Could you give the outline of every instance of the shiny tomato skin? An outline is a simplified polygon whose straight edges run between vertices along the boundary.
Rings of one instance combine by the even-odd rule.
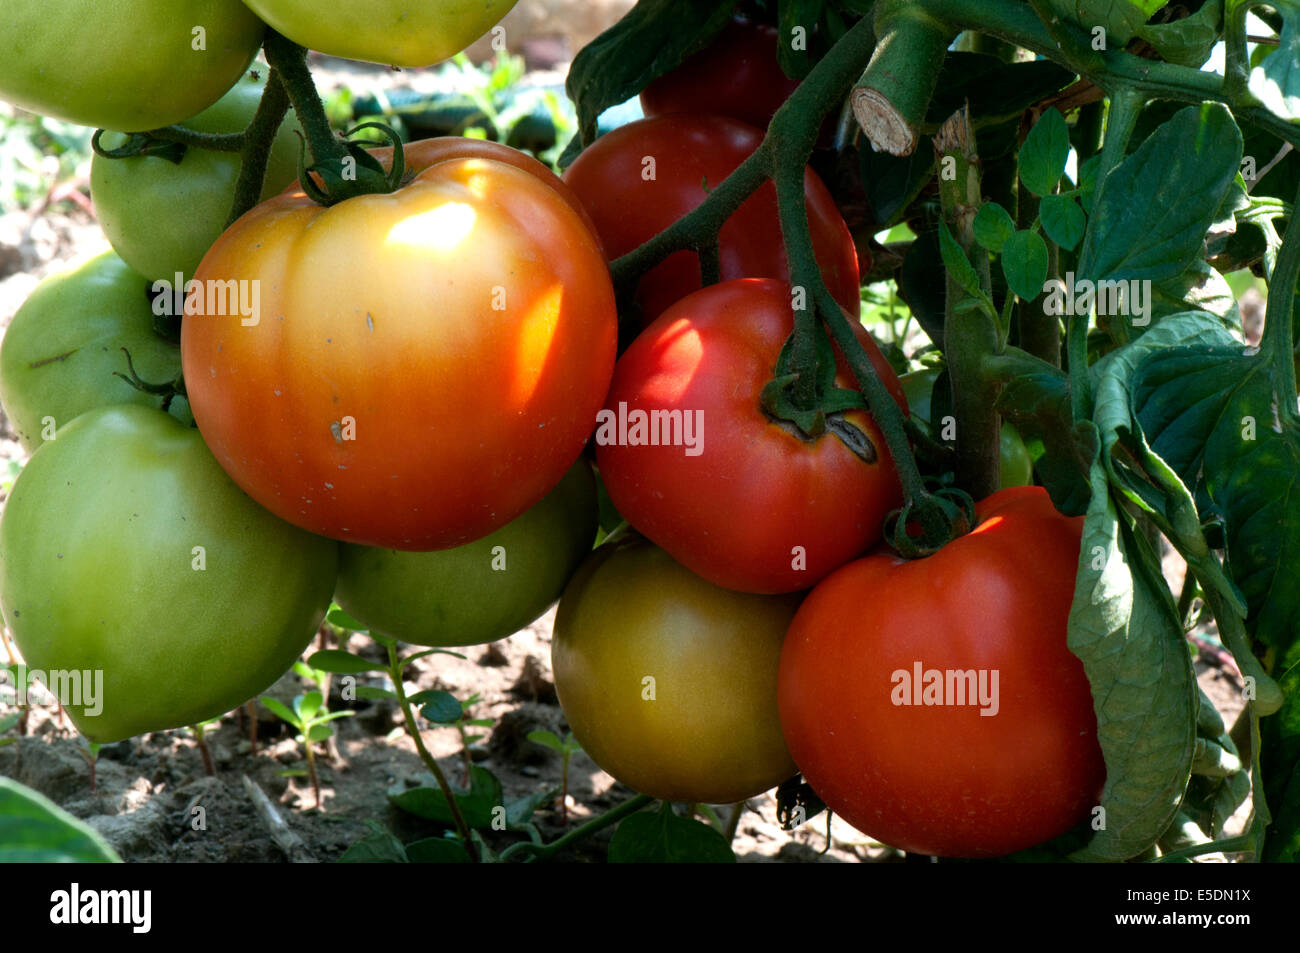
[[[878,452],[876,463],[866,463],[830,433],[809,443],[768,418],[760,405],[761,390],[772,378],[779,352],[793,326],[790,286],[771,279],[743,279],[712,286],[680,300],[640,335],[618,361],[603,416],[609,422],[622,412],[680,411],[703,423],[697,454],[684,445],[631,445],[612,430],[597,427],[597,464],[612,501],[630,524],[711,583],[745,592],[772,593],[806,589],[839,566],[863,553],[879,539],[885,515],[902,503],[901,486],[881,434],[867,413],[855,410],[845,416],[865,433]],[[900,405],[905,406],[898,379],[864,329],[858,332],[878,372]],[[838,386],[853,388],[853,377],[841,362]],[[800,546],[807,563],[798,561]]]
[[[760,129],[721,115],[672,114],[630,123],[606,134],[581,153],[563,176],[590,213],[611,260],[634,250],[700,204],[708,194],[757,149],[764,135]],[[774,185],[768,181],[743,203],[719,231],[720,276],[722,280],[750,277],[789,279],[788,264],[780,229]],[[843,308],[856,317],[860,310],[859,263],[852,237],[828,190],[813,171],[805,171],[805,193],[814,250],[828,288]],[[636,295],[646,325],[677,300],[702,287],[698,256],[690,250],[668,256],[643,276]]]
[[[785,737],[805,779],[833,811],[855,827],[893,847],[931,855],[975,858],[1005,855],[1060,835],[1084,819],[1098,802],[1105,777],[1089,683],[1079,660],[1067,648],[1066,633],[1078,562],[1082,519],[1061,516],[1040,486],[1001,490],[978,505],[979,526],[928,558],[908,562],[882,551],[842,567],[811,591],[791,625],[780,662],[779,702]],[[897,673],[912,673],[917,662],[925,669],[998,672],[997,713],[986,717],[978,706],[894,704],[903,684]]]
[[[646,117],[685,112],[711,112],[731,117],[760,128],[766,128],[776,111],[799,85],[799,81],[785,76],[778,63],[779,34],[775,27],[735,17],[706,48],[690,57],[674,70],[650,83],[640,94],[641,106]]]
[[[586,226],[559,194],[534,176],[493,160],[459,158],[436,163],[391,195],[366,195],[323,209],[299,194],[278,196],[251,210],[222,235],[197,269],[198,291],[232,279],[260,289],[260,317],[245,327],[240,314],[205,314],[192,293],[182,328],[182,360],[194,418],[217,459],[253,498],[294,525],[344,541],[405,550],[447,549],[486,535],[541,500],[579,456],[609,383],[616,344],[615,307],[608,269]]]
[[[712,585],[685,569],[665,552],[631,533],[601,545],[571,580],[561,600],[552,643],[552,660],[557,694],[569,725],[584,751],[606,772],[639,792],[666,800],[717,804],[734,802],[762,793],[793,775],[794,767],[783,740],[776,708],[776,676],[782,641],[798,603],[797,597],[741,594]]]

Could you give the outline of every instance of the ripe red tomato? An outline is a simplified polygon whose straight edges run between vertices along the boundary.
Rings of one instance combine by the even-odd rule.
[[[892,846],[935,856],[996,857],[1048,840],[1084,820],[1099,799],[1105,776],[1090,689],[1082,664],[1067,648],[1066,635],[1079,554],[1082,520],[1059,515],[1042,487],[1019,487],[1000,491],[977,505],[978,527],[926,559],[906,561],[883,551],[845,566],[818,585],[802,604],[784,643],[779,682],[779,703],[784,734],[800,771],[829,807],[852,825]],[[956,694],[961,681],[948,672],[973,672],[987,690],[984,702]],[[935,686],[930,672],[944,673],[942,686]]]
[[[611,260],[630,252],[693,209],[761,144],[763,132],[726,116],[675,114],[634,122],[607,133],[585,150],[563,175],[589,212]],[[725,222],[718,238],[721,280],[749,277],[790,278],[779,223],[775,187],[768,181]],[[860,309],[858,257],[851,235],[828,190],[811,170],[805,172],[805,194],[815,254],[832,296],[855,317]],[[702,287],[698,256],[690,250],[671,255],[644,275],[636,295],[646,325],[678,299]]]
[[[182,361],[191,406],[204,439],[234,480],[262,505],[296,525],[336,539],[403,550],[445,549],[483,536],[527,510],[555,486],[580,453],[607,389],[616,348],[616,313],[608,268],[589,230],[561,195],[537,177],[491,158],[450,158],[432,165],[393,194],[360,196],[323,209],[300,194],[278,196],[254,208],[224,233],[200,263],[182,327]],[[226,303],[202,300],[224,287],[259,293],[258,313],[247,318]]]
[[[640,103],[646,117],[704,111],[732,117],[765,130],[776,111],[800,84],[786,76],[778,64],[779,33],[775,27],[735,17],[707,47],[689,58],[673,71],[651,82],[640,94]]]
[[[789,285],[770,279],[742,279],[714,285],[680,300],[639,336],[620,359],[596,433],[598,467],[614,505],[632,525],[701,577],[724,587],[760,594],[804,590],[879,540],[883,519],[902,502],[901,486],[881,434],[866,411],[844,415],[868,436],[879,456],[868,464],[831,433],[808,442],[769,418],[760,406],[761,389],[771,380],[779,353],[794,324]],[[864,329],[858,332],[875,366],[901,406],[905,406],[897,378]],[[679,430],[659,437],[659,446],[641,442],[634,421],[680,420]],[[853,387],[853,378],[841,359],[839,386]]]

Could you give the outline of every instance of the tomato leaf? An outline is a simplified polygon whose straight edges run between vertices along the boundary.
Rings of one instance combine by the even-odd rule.
[[[574,59],[566,78],[566,91],[577,108],[580,146],[588,145],[596,138],[598,117],[605,109],[619,104],[637,94],[653,80],[673,70],[688,57],[706,46],[730,19],[737,0],[722,0],[703,9],[694,0],[640,0],[624,17],[582,49]],[[572,142],[559,162],[566,166],[577,155]]]
[[[335,674],[357,674],[374,671],[387,671],[387,666],[381,663],[371,661],[360,656],[346,651],[332,649],[315,652],[307,660],[307,665],[314,669]]]
[[[1200,254],[1206,233],[1238,172],[1242,154],[1242,137],[1226,107],[1216,103],[1184,108],[1162,125],[1100,183],[1077,269],[1080,276],[1091,280],[1166,280],[1184,272]]]
[[[1192,311],[1208,312],[1218,317],[1225,328],[1237,335],[1241,333],[1241,313],[1232,290],[1219,270],[1199,258],[1192,262],[1191,266],[1179,275],[1153,285],[1151,299],[1151,317],[1153,324],[1168,315]]]
[[[1108,771],[1098,821],[1101,826],[1086,847],[1071,856],[1079,861],[1121,861],[1135,856],[1153,845],[1174,818],[1190,777],[1196,734],[1195,677],[1179,617],[1154,555],[1126,512],[1118,507],[1110,489],[1107,471],[1099,456],[1090,473],[1093,496],[1085,521],[1075,596],[1070,615],[1068,645],[1082,662],[1093,690],[1099,739]]]
[[[1293,122],[1300,121],[1300,4],[1279,3],[1276,8],[1283,14],[1283,22],[1279,35],[1279,46],[1265,57],[1262,63],[1251,70],[1248,90],[1271,112]]]
[[[1009,213],[998,203],[988,200],[980,207],[973,222],[974,237],[981,246],[993,253],[999,253],[1008,239],[1016,232],[1016,225]]]
[[[1164,23],[1145,23],[1136,30],[1136,35],[1156,49],[1164,60],[1176,64],[1199,69],[1209,57],[1220,36],[1223,26],[1223,3],[1206,1],[1197,11],[1183,18]]]
[[[1047,0],[1047,6],[1061,18],[1079,25],[1084,31],[1091,31],[1099,27],[1103,30],[1107,49],[1120,49],[1132,39],[1152,15],[1165,4],[1165,0]]]
[[[695,820],[678,817],[666,801],[659,811],[633,814],[620,823],[610,843],[607,860],[612,863],[734,863],[736,858],[725,838],[710,826]]]
[[[1091,493],[1087,476],[1098,449],[1097,429],[1089,421],[1073,422],[1068,381],[1062,374],[1044,374],[1019,376],[1005,385],[996,402],[998,409],[1021,433],[1034,458],[1034,469],[1039,479],[1048,491],[1056,508],[1067,515],[1081,515],[1086,511]]]
[[[982,289],[978,274],[960,245],[950,232],[946,224],[941,222],[939,229],[939,245],[944,266],[949,275],[958,286],[972,297],[985,303],[992,311],[992,303]]]
[[[1068,130],[1064,118],[1058,110],[1052,108],[1046,110],[1030,130],[1019,152],[1019,174],[1022,183],[1035,195],[1046,196],[1052,193],[1065,171],[1070,149]]]
[[[1084,236],[1087,222],[1085,214],[1074,198],[1062,195],[1046,195],[1041,200],[1039,214],[1041,224],[1046,235],[1060,247],[1070,250],[1075,249]]]
[[[62,862],[121,862],[119,858],[105,839],[95,830],[64,811],[43,795],[8,778],[0,777],[0,862],[37,863]]]
[[[1043,238],[1036,232],[1021,229],[1008,238],[1002,248],[1001,265],[1009,289],[1025,301],[1031,301],[1043,293],[1049,267],[1048,250]]]
[[[1279,680],[1287,699],[1281,710],[1261,722],[1261,769],[1268,803],[1273,806],[1275,815],[1266,833],[1264,861],[1300,863],[1300,649],[1291,653],[1291,664]]]

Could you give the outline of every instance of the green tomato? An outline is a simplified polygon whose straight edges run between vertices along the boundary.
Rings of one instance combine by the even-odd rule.
[[[325,7],[313,0],[245,0],[246,5],[270,26],[297,44],[334,56],[402,67],[424,67],[443,61],[466,48],[502,19],[518,0],[425,0],[421,4],[404,0],[334,0]]]
[[[266,27],[238,0],[5,0],[0,17],[0,98],[39,114],[89,126],[126,131],[145,131],[177,123],[212,105],[234,84],[259,49]]]
[[[1003,420],[1000,435],[1000,485],[1002,489],[1033,484],[1032,458],[1019,433],[1010,422]],[[930,415],[933,387],[943,369],[935,367],[929,367],[900,376],[911,416],[919,422],[927,432],[931,431]]]
[[[149,278],[174,281],[176,273],[191,277],[205,253],[225,228],[241,166],[241,155],[187,146],[179,164],[155,155],[113,159],[95,154],[91,167],[91,190],[99,223],[116,251],[134,270]],[[215,104],[182,124],[187,128],[203,133],[238,133],[247,128],[256,111],[266,82],[261,71],[256,79],[247,74]],[[261,196],[263,200],[281,191],[297,178],[300,124],[290,112],[274,138]],[[105,149],[117,149],[127,138],[119,133],[106,133],[99,141]]]
[[[127,372],[126,349],[140,378],[153,384],[171,381],[181,372],[180,348],[155,332],[149,282],[133,271],[111,250],[41,282],[16,313],[0,345],[0,400],[24,448],[30,451],[86,410],[111,404],[132,403],[160,407],[162,398],[136,390],[114,372]],[[175,398],[170,405],[170,413],[185,424],[193,421],[186,399]]]
[[[596,486],[590,466],[581,458],[546,497],[507,525],[472,543],[443,551],[413,552],[343,544],[335,599],[346,612],[375,631],[411,643],[434,646],[460,646],[482,644],[511,635],[539,617],[557,599],[584,556],[590,552],[597,525]]]
[[[254,503],[225,474],[195,430],[158,411],[132,404],[87,411],[36,452],[16,481],[0,522],[0,607],[28,666],[49,673],[80,672],[83,687],[102,679],[102,691],[61,699],[74,724],[91,742],[108,743],[145,732],[194,724],[229,711],[267,687],[289,668],[315,635],[330,599],[337,568],[337,543],[291,527]]]

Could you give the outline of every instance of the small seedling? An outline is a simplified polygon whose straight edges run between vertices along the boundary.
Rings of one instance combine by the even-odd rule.
[[[572,732],[568,732],[563,740],[552,732],[545,730],[535,730],[526,736],[529,741],[541,745],[559,753],[562,758],[562,782],[560,796],[561,825],[567,825],[567,786],[569,765],[572,755],[582,750],[581,745],[577,743]]]
[[[183,730],[193,734],[200,752],[204,765],[205,775],[209,777],[215,777],[215,767],[210,750],[207,744],[205,734],[207,728],[220,723],[221,718],[218,716],[188,727]]]
[[[418,693],[410,698],[411,703],[421,706],[420,711],[425,718],[443,727],[455,727],[461,736],[464,768],[463,784],[468,785],[472,766],[471,745],[487,736],[480,734],[470,734],[467,729],[472,727],[489,728],[495,723],[492,719],[471,719],[466,717],[473,706],[481,701],[481,695],[477,693],[462,701],[458,701],[448,691],[431,690]]]
[[[265,695],[260,699],[266,707],[284,721],[298,729],[299,733],[295,740],[304,745],[307,759],[307,772],[313,788],[315,806],[318,810],[322,807],[318,774],[316,768],[313,745],[333,737],[335,729],[327,722],[356,714],[351,710],[328,712],[323,706],[323,697],[320,691],[311,691],[293,698],[292,711],[278,700]],[[301,772],[286,772],[286,776]]]
[[[96,768],[98,756],[102,745],[98,743],[86,741],[76,749],[89,766],[89,790],[91,794],[95,794],[97,783]]]

